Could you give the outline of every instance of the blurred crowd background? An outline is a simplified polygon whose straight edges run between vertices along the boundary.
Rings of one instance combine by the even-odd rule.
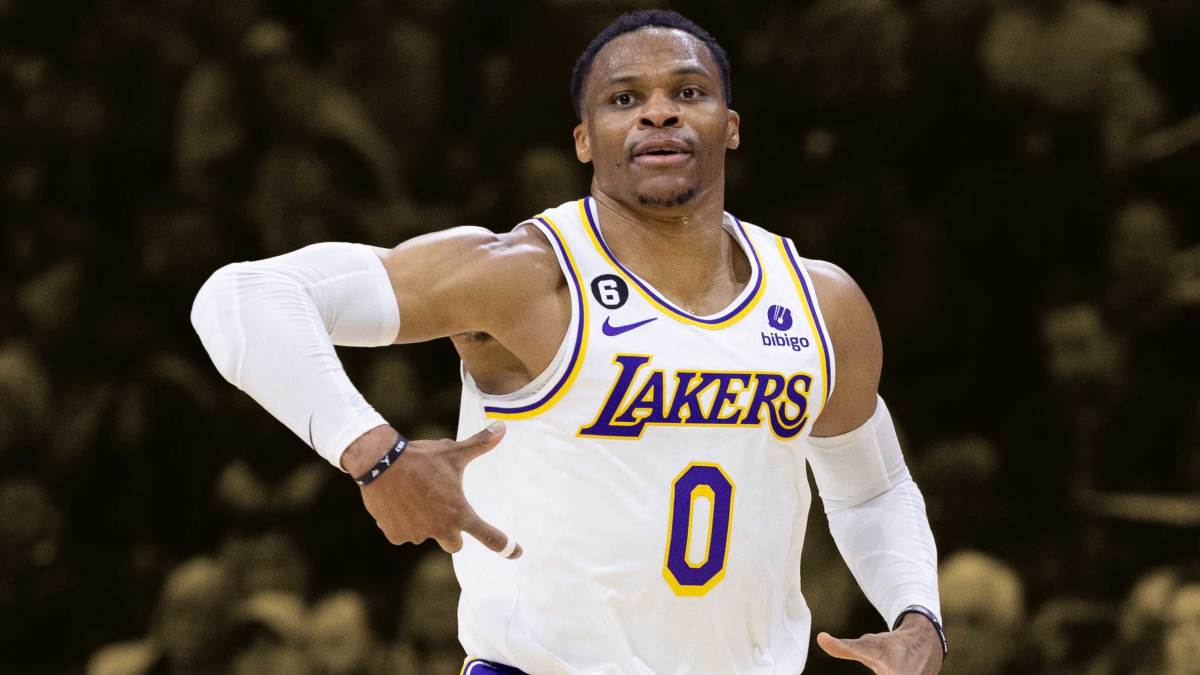
[[[568,75],[575,58],[598,29],[631,4],[609,0],[470,2],[459,0],[101,0],[97,2],[0,1],[0,178],[4,221],[0,246],[0,671],[16,673],[446,673],[458,671],[453,570],[437,548],[391,548],[361,508],[356,487],[216,374],[187,321],[192,298],[208,274],[227,262],[276,255],[315,241],[346,240],[389,246],[419,233],[467,222],[499,229],[587,191],[589,169],[573,159]],[[1200,226],[1200,0],[842,0],[754,2],[668,2],[712,31],[730,53],[744,147],[729,156],[728,210],[795,239],[805,256],[836,261],[858,279],[878,312],[886,353],[883,387],[925,497],[941,554],[949,673],[1200,673]],[[447,343],[342,353],[351,375],[382,414],[411,437],[452,437],[459,391],[454,351]],[[816,506],[803,565],[816,629],[847,635],[884,629],[841,562]],[[833,663],[813,648],[811,672],[862,672]]]

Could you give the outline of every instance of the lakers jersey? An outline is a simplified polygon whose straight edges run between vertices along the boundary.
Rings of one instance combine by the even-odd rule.
[[[556,357],[546,370],[519,391],[498,396],[480,392],[465,369],[458,437],[468,437],[498,418],[509,426],[501,444],[469,465],[463,481],[467,498],[480,514],[522,544],[524,556],[506,561],[468,537],[454,560],[462,591],[459,610],[460,638],[468,655],[511,665],[530,673],[797,673],[805,666],[811,617],[800,592],[800,559],[810,498],[802,440],[830,397],[835,365],[812,283],[792,242],[725,213],[724,225],[753,268],[745,289],[723,312],[697,317],[678,307],[616,259],[604,240],[595,204],[590,198],[553,208],[529,221],[551,242],[569,286],[573,313]]]

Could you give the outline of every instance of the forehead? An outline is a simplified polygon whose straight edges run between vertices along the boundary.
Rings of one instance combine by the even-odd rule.
[[[684,67],[704,69],[713,79],[719,78],[719,69],[706,44],[694,36],[682,30],[658,27],[646,27],[618,36],[606,44],[595,57],[589,80],[593,83],[603,83],[611,78],[665,71],[670,72]]]
[[[1077,334],[1098,332],[1102,329],[1102,325],[1098,309],[1090,305],[1077,305],[1073,306],[1050,309],[1043,319],[1043,329],[1046,335],[1051,338]]]
[[[1118,213],[1117,223],[1128,226],[1151,226],[1169,220],[1167,213],[1154,202],[1138,201],[1124,206]]]
[[[365,609],[355,601],[348,599],[338,599],[318,606],[310,616],[310,622],[314,627],[322,629],[336,629],[342,627],[353,627],[365,619]]]
[[[1171,604],[1169,612],[1173,620],[1193,620],[1200,617],[1200,584],[1191,584],[1178,590]]]
[[[192,563],[176,572],[168,578],[163,595],[165,599],[185,599],[219,594],[226,579],[224,571],[215,564],[205,563]]]

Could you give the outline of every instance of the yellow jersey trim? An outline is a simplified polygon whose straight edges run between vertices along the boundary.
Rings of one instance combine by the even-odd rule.
[[[748,248],[752,272],[752,283],[757,283],[757,288],[726,316],[715,319],[708,319],[697,317],[678,308],[668,301],[659,297],[649,286],[629,270],[614,257],[599,236],[598,223],[592,217],[587,207],[585,198],[577,202],[584,228],[597,252],[632,286],[652,305],[676,320],[689,325],[711,330],[721,329],[736,323],[753,309],[763,294],[767,283],[766,271],[750,236],[737,218],[731,215],[737,226],[738,234]]]
[[[557,224],[547,214],[541,214],[534,219],[549,229],[566,265],[568,272],[567,279],[576,297],[575,302],[579,312],[579,323],[573,341],[572,362],[566,374],[558,380],[547,397],[540,401],[522,406],[484,405],[484,411],[487,418],[506,420],[516,420],[532,418],[553,407],[569,390],[580,372],[586,355],[588,336],[588,304],[583,292],[583,286],[578,266]]]

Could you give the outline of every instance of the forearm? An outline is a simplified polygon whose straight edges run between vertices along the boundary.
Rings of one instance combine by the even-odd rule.
[[[399,314],[387,274],[375,251],[368,247],[334,243],[314,245],[286,255],[254,262],[229,265],[214,273],[196,296],[191,321],[216,367],[227,380],[245,392],[328,461],[339,468],[343,450],[363,434],[386,423],[349,381],[333,345],[379,346],[393,343],[399,326]]]
[[[914,604],[924,606],[940,616],[940,605],[938,596],[936,548],[926,515],[923,497],[908,471],[886,405],[878,398],[875,414],[859,428],[840,436],[809,439],[812,446],[809,460],[817,480],[833,536],[841,554],[865,594],[891,627],[903,608]]]
[[[896,484],[881,494],[861,504],[828,513],[829,526],[838,548],[856,580],[871,603],[891,627],[902,610],[911,605],[922,605],[940,617],[940,607],[937,583],[937,566],[936,547],[927,519],[922,494],[911,478],[906,475]]]

